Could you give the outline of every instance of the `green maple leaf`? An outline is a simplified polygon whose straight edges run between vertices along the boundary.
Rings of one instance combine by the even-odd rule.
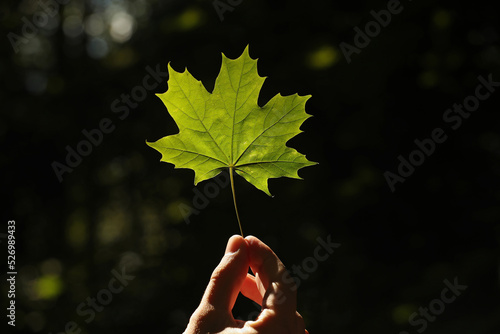
[[[305,112],[305,103],[310,97],[296,94],[289,96],[275,95],[263,108],[258,105],[258,96],[265,79],[259,76],[257,70],[257,60],[250,57],[247,46],[242,55],[233,61],[222,54],[222,65],[212,93],[208,92],[200,81],[196,80],[188,71],[177,72],[168,66],[169,78],[167,91],[159,96],[179,128],[179,134],[166,136],[155,142],[146,143],[162,154],[162,161],[174,164],[175,168],[189,168],[194,170],[195,174],[194,184],[214,177],[224,170],[229,169],[234,197],[233,171],[270,196],[268,185],[268,178],[286,177],[300,179],[297,173],[300,168],[316,164],[292,148],[286,146],[286,142],[301,132],[300,126],[310,115]]]

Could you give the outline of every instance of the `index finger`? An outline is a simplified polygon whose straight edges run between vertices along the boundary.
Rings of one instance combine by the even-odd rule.
[[[289,315],[295,316],[296,308],[296,286],[294,280],[290,276],[284,265],[272,250],[265,244],[257,238],[252,236],[246,237],[250,260],[250,266],[255,275],[261,282],[266,291],[263,297],[262,307],[277,311],[277,313],[285,313]]]
[[[227,245],[225,254],[219,264],[213,272],[209,283],[202,299],[202,303],[208,304],[213,306],[217,309],[226,310],[230,312],[234,305],[241,287],[246,277],[248,270],[248,255],[245,241],[241,236],[235,235],[230,238]]]

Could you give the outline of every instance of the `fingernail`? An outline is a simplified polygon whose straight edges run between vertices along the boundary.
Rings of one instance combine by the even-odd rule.
[[[225,254],[231,254],[236,252],[241,248],[243,243],[241,239],[240,240],[236,234],[235,236],[233,236],[229,239],[225,252]]]

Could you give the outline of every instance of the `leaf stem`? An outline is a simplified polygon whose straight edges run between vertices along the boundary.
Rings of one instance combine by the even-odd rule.
[[[234,166],[230,164],[229,169],[230,179],[232,192],[235,210],[239,226],[242,237],[244,237],[243,230],[242,232],[242,227],[238,211],[236,201],[235,189],[234,185],[234,181],[233,172]]]

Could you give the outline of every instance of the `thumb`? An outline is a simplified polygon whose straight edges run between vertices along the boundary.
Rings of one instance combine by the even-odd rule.
[[[235,235],[229,239],[224,256],[219,264],[213,272],[209,283],[202,299],[202,303],[207,303],[211,305],[216,309],[223,309],[231,312],[241,287],[247,275],[249,264],[249,259],[246,241],[241,236]]]

